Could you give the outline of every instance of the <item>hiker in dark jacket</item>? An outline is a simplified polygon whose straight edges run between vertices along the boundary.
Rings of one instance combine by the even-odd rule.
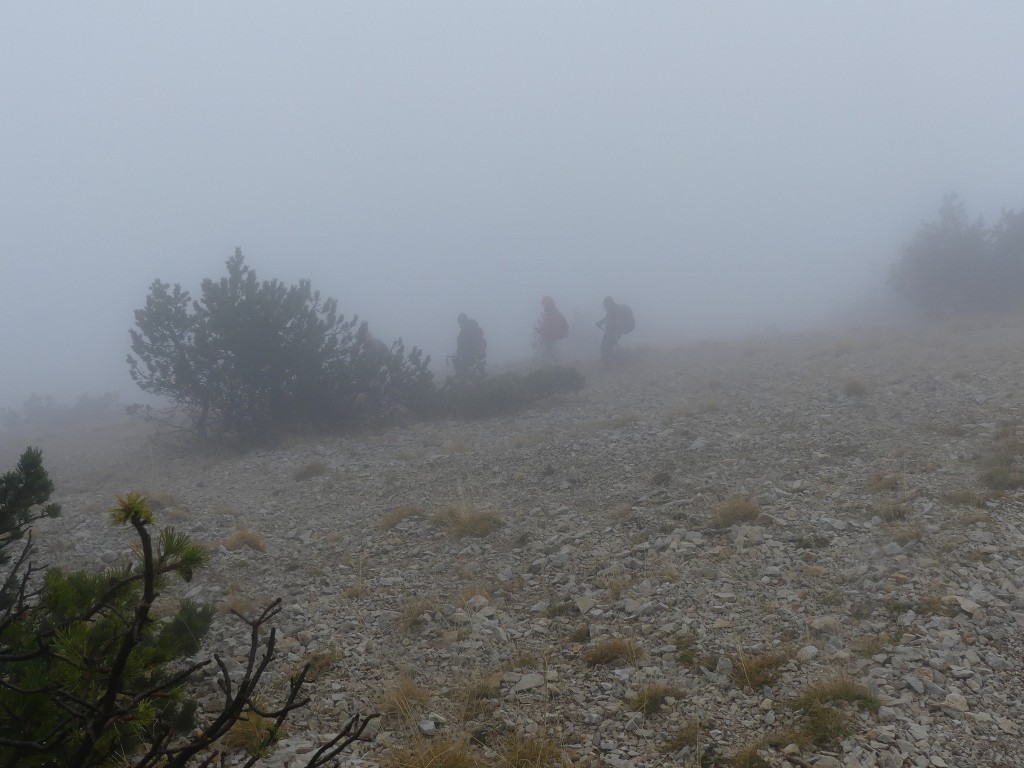
[[[455,354],[449,358],[453,365],[456,377],[461,378],[483,375],[487,344],[482,330],[477,321],[468,317],[464,312],[457,317],[460,330],[457,339],[457,348]]]
[[[634,329],[635,325],[632,310],[628,305],[616,303],[610,295],[604,299],[605,316],[595,324],[604,331],[601,344],[601,352],[602,362],[606,365],[610,365],[613,361],[613,351],[620,338]]]

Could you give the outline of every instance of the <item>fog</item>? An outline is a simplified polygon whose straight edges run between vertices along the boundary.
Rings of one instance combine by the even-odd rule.
[[[525,357],[542,295],[552,294],[575,327],[591,327],[607,294],[634,307],[637,344],[809,327],[883,290],[890,263],[921,220],[933,215],[944,193],[958,191],[972,213],[992,217],[1024,203],[1024,104],[1018,96],[1024,6],[1011,3],[604,3],[588,2],[455,3],[7,3],[0,6],[0,315],[4,347],[0,405],[21,403],[33,391],[62,398],[114,389],[138,399],[127,373],[128,331],[154,277],[198,292],[201,277],[217,277],[237,245],[261,278],[308,279],[347,314],[358,313],[381,339],[401,336],[440,360],[453,351],[459,311],[477,318],[487,333],[492,360]]]

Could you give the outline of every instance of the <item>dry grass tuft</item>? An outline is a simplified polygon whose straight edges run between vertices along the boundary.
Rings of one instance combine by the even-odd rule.
[[[423,621],[424,614],[428,612],[436,611],[438,606],[436,600],[425,598],[419,598],[406,602],[403,606],[397,621],[397,625],[402,631],[407,633],[411,631],[419,624]]]
[[[969,527],[975,525],[989,525],[993,523],[995,519],[989,513],[978,510],[974,510],[963,515],[943,522],[942,527],[945,530]],[[957,542],[950,542],[953,549],[957,548]]]
[[[867,688],[844,675],[834,679],[809,685],[792,703],[791,707],[802,711],[802,715],[791,727],[778,731],[767,738],[766,743],[779,749],[793,742],[806,749],[811,747],[826,748],[834,746],[851,732],[851,716],[846,710],[833,704],[846,704],[855,706],[860,709],[877,712],[880,702]]]
[[[673,753],[688,747],[693,748],[699,748],[701,744],[707,741],[707,724],[696,718],[688,721],[670,737],[668,741],[660,748],[663,753]]]
[[[340,598],[348,600],[364,597],[369,594],[369,590],[368,586],[364,580],[359,580],[351,586],[342,591],[339,595]]]
[[[274,745],[282,735],[281,730],[274,728],[274,720],[247,710],[221,739],[220,743],[229,750],[243,750],[251,757],[265,758],[271,754]],[[252,704],[259,709],[267,712],[269,708],[263,698],[257,695],[253,699]]]
[[[627,574],[620,574],[616,573],[608,576],[604,582],[604,586],[609,592],[610,597],[614,601],[619,600],[626,591],[632,584],[631,577]]]
[[[568,637],[571,642],[581,644],[589,642],[591,638],[590,626],[587,623],[574,628]]]
[[[869,482],[870,489],[875,492],[892,492],[899,488],[901,484],[901,480],[900,476],[895,474],[875,473],[871,478]]]
[[[981,479],[989,488],[995,491],[1002,491],[1018,489],[1024,487],[1024,472],[1015,466],[992,466],[983,472]]]
[[[892,531],[892,540],[904,547],[914,541],[920,541],[925,538],[926,532],[925,526],[917,522],[899,526]]]
[[[640,656],[639,651],[633,642],[623,639],[617,638],[602,641],[598,643],[584,653],[583,659],[590,667],[613,664],[618,661],[625,661],[632,663]]]
[[[327,474],[328,468],[324,462],[319,460],[313,460],[304,465],[293,474],[294,481],[300,481]]]
[[[422,507],[415,505],[400,505],[384,515],[378,524],[380,529],[384,531],[390,530],[405,520],[420,517],[424,515],[425,511]]]
[[[482,538],[502,527],[504,523],[500,517],[493,512],[477,511],[460,506],[450,505],[438,511],[432,518],[432,522],[447,529],[448,533],[455,538],[472,537]]]
[[[675,644],[676,652],[675,657],[676,661],[685,666],[692,666],[697,660],[698,654],[696,633],[688,632],[676,637]]]
[[[546,609],[543,611],[543,615],[547,618],[551,619],[566,616],[576,615],[578,611],[574,602],[570,600],[550,602]]]
[[[387,755],[381,762],[382,768],[484,768],[485,762],[472,751],[465,739],[438,738],[429,741],[419,740],[415,746],[395,751]]]
[[[456,602],[459,608],[465,608],[474,597],[481,597],[489,602],[492,597],[492,593],[486,584],[479,582],[468,584],[462,588]]]
[[[989,497],[978,493],[972,489],[965,488],[957,491],[952,491],[945,494],[941,497],[943,502],[952,506],[971,507],[979,508],[984,507]]]
[[[497,750],[500,765],[512,768],[543,768],[544,766],[559,767],[563,765],[563,750],[555,741],[546,738],[534,736],[513,737],[503,742]]]
[[[216,505],[213,511],[217,515],[228,516],[236,518],[240,516],[241,512],[234,504],[223,502]]]
[[[411,722],[415,719],[417,707],[429,701],[429,695],[427,691],[416,684],[415,680],[410,673],[403,673],[394,681],[383,688],[378,704],[378,708],[382,715],[396,717],[406,722]]]
[[[258,532],[246,527],[238,530],[226,538],[222,543],[225,548],[230,551],[237,551],[243,547],[247,547],[260,552],[266,552],[267,548],[266,544],[262,536]]]
[[[850,641],[850,646],[857,654],[863,658],[868,658],[881,653],[891,644],[893,640],[891,636],[884,634],[869,633],[856,638]]]
[[[1016,425],[1006,424],[998,431],[993,444],[982,462],[983,471],[981,479],[992,491],[1005,491],[1024,487],[1024,466],[1021,462],[1021,458],[1024,454],[1024,443],[1016,437]]]
[[[913,606],[913,610],[920,616],[946,616],[948,617],[956,615],[956,610],[952,605],[948,604],[941,598],[935,595],[927,595],[920,598]]]
[[[464,719],[471,720],[491,713],[500,706],[500,685],[502,676],[499,671],[470,685],[461,691],[460,697],[464,706]]]
[[[736,685],[757,690],[766,685],[770,685],[774,683],[780,670],[794,658],[793,650],[789,648],[784,648],[777,650],[753,655],[741,654],[731,659],[733,666],[731,677]]]
[[[717,505],[713,510],[709,525],[713,529],[723,529],[731,526],[756,520],[761,514],[761,508],[756,502],[746,497],[735,497]]]
[[[872,694],[868,688],[844,674],[834,678],[807,686],[793,703],[794,707],[800,709],[809,709],[816,705],[838,702],[847,702],[867,711],[876,712],[880,705],[879,699]]]
[[[890,523],[904,521],[908,519],[909,515],[909,505],[902,502],[890,502],[881,505],[877,511],[878,516],[883,522]]]
[[[801,720],[799,729],[797,743],[805,746],[814,745],[824,748],[833,746],[850,734],[849,717],[844,711],[828,704],[815,704],[808,709]]]
[[[218,605],[218,611],[225,614],[234,613],[240,614],[244,616],[253,614],[261,606],[260,602],[243,594],[239,585],[232,585],[229,589],[229,593],[224,601]]]
[[[678,689],[664,684],[650,684],[641,688],[634,699],[630,703],[631,711],[640,712],[649,717],[659,713],[668,698],[678,698],[682,696],[682,692]]]
[[[733,754],[728,763],[731,768],[771,768],[771,764],[759,754],[759,745],[756,744],[743,747]]]
[[[308,667],[305,679],[310,682],[315,682],[321,679],[325,673],[329,671],[342,657],[341,651],[333,647],[327,650],[315,652],[309,654],[300,666],[308,665]]]
[[[628,503],[619,503],[608,510],[608,517],[615,522],[626,520],[632,515],[633,511],[632,506]]]

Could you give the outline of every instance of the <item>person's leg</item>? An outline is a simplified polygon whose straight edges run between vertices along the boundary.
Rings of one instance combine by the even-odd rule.
[[[617,338],[610,330],[606,328],[602,338],[601,347],[601,358],[604,365],[607,366],[611,364],[612,360],[612,351]]]

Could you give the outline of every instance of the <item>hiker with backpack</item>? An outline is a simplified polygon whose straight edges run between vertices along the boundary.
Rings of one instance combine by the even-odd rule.
[[[455,354],[448,358],[454,368],[456,378],[483,377],[484,369],[487,344],[482,330],[477,321],[468,317],[464,312],[457,317],[460,330],[457,339],[457,348]]]
[[[628,305],[616,303],[610,295],[604,299],[605,316],[595,324],[604,331],[601,344],[601,352],[602,362],[607,366],[613,362],[613,351],[617,343],[622,336],[634,330],[635,323],[632,311]]]
[[[543,310],[540,320],[534,330],[534,348],[543,364],[557,363],[554,353],[555,344],[568,335],[569,329],[568,322],[563,314],[558,310],[552,297],[544,296],[541,302]]]

